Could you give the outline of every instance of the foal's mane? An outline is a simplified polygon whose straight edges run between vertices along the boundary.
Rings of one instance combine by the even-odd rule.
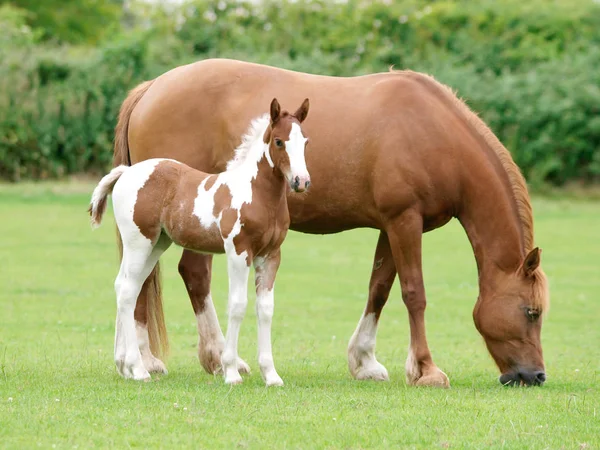
[[[408,76],[418,81],[424,81],[430,86],[436,88],[461,114],[473,128],[485,141],[497,156],[508,177],[521,225],[525,253],[530,252],[534,247],[533,212],[525,180],[520,170],[513,160],[509,152],[484,122],[466,104],[463,100],[459,98],[451,88],[439,82],[431,75],[407,71],[394,71]]]
[[[235,150],[234,156],[227,164],[227,170],[231,170],[239,167],[243,165],[252,154],[257,157],[260,155],[254,155],[255,151],[262,150],[263,138],[266,129],[270,122],[270,118],[269,114],[264,114],[252,120],[246,132],[242,137],[242,142]],[[257,147],[260,143],[261,147]]]

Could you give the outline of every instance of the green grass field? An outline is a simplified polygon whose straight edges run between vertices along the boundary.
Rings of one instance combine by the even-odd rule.
[[[548,381],[543,388],[504,388],[497,382],[497,371],[472,323],[471,312],[478,292],[474,256],[457,221],[425,237],[424,266],[428,296],[427,331],[435,361],[451,377],[451,390],[406,387],[403,368],[408,344],[407,316],[397,284],[383,313],[378,340],[378,359],[387,367],[391,379],[389,383],[356,382],[346,368],[346,345],[364,307],[376,231],[359,230],[331,236],[312,236],[290,233],[283,249],[283,261],[277,282],[275,319],[273,329],[275,365],[286,384],[283,388],[265,388],[256,364],[256,331],[253,295],[240,336],[240,353],[254,369],[241,386],[227,387],[221,378],[203,373],[197,360],[195,319],[176,268],[180,250],[172,247],[163,258],[166,318],[171,340],[170,374],[147,384],[123,380],[117,375],[112,357],[115,307],[113,281],[118,267],[111,213],[99,230],[91,232],[86,213],[91,184],[0,185],[0,448],[278,448],[518,448],[583,449],[600,448],[600,201],[535,199],[537,242],[544,250],[543,264],[551,283],[552,307],[542,330]],[[213,295],[222,324],[226,323],[226,275],[223,257],[216,259],[213,281]]]

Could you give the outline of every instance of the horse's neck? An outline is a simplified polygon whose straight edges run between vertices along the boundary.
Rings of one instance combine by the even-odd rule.
[[[461,212],[457,215],[466,232],[473,248],[479,273],[480,287],[485,286],[498,271],[506,272],[516,270],[523,259],[524,254],[523,233],[521,221],[517,210],[512,190],[507,180],[502,178],[502,174],[497,172],[492,168],[485,170],[472,170],[465,176]]]

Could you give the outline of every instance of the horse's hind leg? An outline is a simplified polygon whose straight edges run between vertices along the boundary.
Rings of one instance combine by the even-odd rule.
[[[267,257],[258,257],[254,260],[256,293],[257,294],[256,307],[258,326],[258,361],[262,376],[267,386],[282,386],[283,382],[275,369],[272,352],[271,331],[272,319],[274,311],[274,286],[276,274],[280,263],[280,251],[278,250]]]
[[[388,233],[390,244],[394,257],[400,280],[403,300],[408,311],[410,330],[410,346],[405,368],[407,382],[412,385],[450,387],[447,375],[437,367],[433,361],[426,338],[425,319],[426,298],[423,280],[421,255],[422,249],[422,236],[423,224],[421,215],[414,211],[408,211],[390,223]]]
[[[361,380],[369,379],[381,381],[389,380],[386,368],[376,360],[375,353],[376,337],[378,322],[381,312],[387,300],[396,275],[396,269],[387,234],[383,230],[380,234],[375,254],[369,288],[369,293],[367,305],[348,346],[348,361],[349,369],[354,378]]]
[[[186,250],[184,250],[179,263],[179,272],[183,280],[196,316],[199,337],[198,342],[198,357],[203,369],[212,374],[221,372],[221,356],[225,341],[218,319],[211,295],[210,288],[212,264],[212,255],[205,255]],[[238,359],[238,370],[242,373],[250,373],[250,368],[242,359]]]
[[[135,304],[143,284],[154,268],[163,252],[167,249],[171,242],[166,236],[161,236],[155,246],[145,238],[136,239],[133,244],[124,242],[123,251],[123,256],[119,273],[115,282],[115,289],[117,296],[117,311],[115,341],[115,361],[118,371],[123,377],[138,380],[146,380],[151,377],[143,361],[138,342],[138,338],[134,316]]]

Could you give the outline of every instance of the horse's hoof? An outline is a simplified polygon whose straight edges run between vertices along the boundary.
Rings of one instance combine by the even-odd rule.
[[[387,371],[385,367],[380,363],[376,361],[372,361],[367,365],[362,367],[355,373],[354,378],[358,380],[388,381],[389,381],[389,376]]]
[[[445,388],[449,388],[450,386],[449,378],[447,376],[443,371],[437,369],[437,371],[431,373],[423,376],[414,382],[408,384],[412,384],[416,386],[436,387]]]
[[[214,375],[222,373],[221,356],[221,351],[215,348],[203,349],[205,348],[199,348],[198,356],[201,365],[206,372]]]
[[[153,356],[148,358],[143,358],[143,362],[146,369],[149,373],[156,373],[167,374],[168,372],[164,363],[159,359]]]

